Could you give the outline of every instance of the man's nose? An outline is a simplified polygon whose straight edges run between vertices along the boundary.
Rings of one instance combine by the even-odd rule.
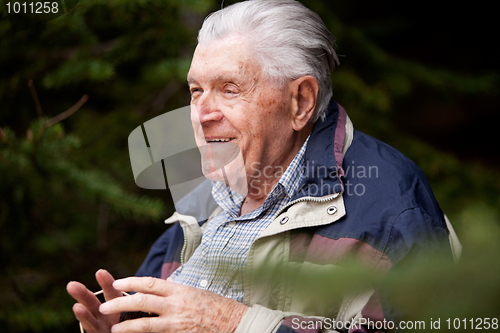
[[[194,105],[196,109],[197,113],[198,120],[201,124],[212,121],[219,121],[223,118],[223,114],[220,108],[220,104],[217,100],[215,94],[210,91],[205,91],[198,99]]]

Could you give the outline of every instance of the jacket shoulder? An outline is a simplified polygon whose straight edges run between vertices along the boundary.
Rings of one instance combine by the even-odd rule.
[[[351,145],[346,152],[343,163],[344,174],[343,179],[344,189],[343,196],[346,214],[343,218],[336,222],[321,228],[317,231],[319,235],[332,239],[348,238],[353,239],[366,243],[377,250],[387,254],[392,262],[398,261],[409,251],[415,247],[434,248],[440,247],[439,243],[444,242],[447,238],[447,231],[443,213],[438,204],[423,172],[416,164],[403,154],[394,148],[370,136],[358,131],[354,131],[354,137]]]
[[[432,216],[441,216],[442,212],[436,200],[426,177],[422,170],[410,159],[396,149],[378,140],[359,131],[355,131],[353,141],[346,153],[343,166],[345,174],[344,179],[345,186],[358,187],[358,192],[351,188],[347,196],[356,202],[365,203],[375,202],[379,205],[388,206],[399,212],[413,208],[419,208]],[[438,224],[444,227],[444,218]]]

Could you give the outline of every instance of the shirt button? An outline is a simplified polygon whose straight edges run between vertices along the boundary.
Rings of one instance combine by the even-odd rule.
[[[208,283],[208,281],[204,279],[199,282],[200,287],[204,288],[207,287]]]
[[[236,223],[235,221],[232,221],[228,223],[228,226],[232,228],[233,227],[237,224]]]

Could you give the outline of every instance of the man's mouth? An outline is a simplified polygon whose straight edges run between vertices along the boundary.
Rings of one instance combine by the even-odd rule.
[[[235,139],[236,138],[213,138],[209,139],[206,139],[206,142],[209,143],[220,143],[229,142]]]
[[[203,169],[204,169],[203,173],[206,175],[216,171],[224,167],[233,161],[237,157],[240,150],[237,144],[235,144],[236,138],[234,137],[205,137],[206,142],[207,144],[199,147],[202,158]]]

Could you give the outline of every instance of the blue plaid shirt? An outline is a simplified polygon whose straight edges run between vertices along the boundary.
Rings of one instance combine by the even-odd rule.
[[[239,216],[240,210],[245,197],[232,190],[225,184],[221,182],[215,182],[211,193],[218,204],[224,211],[210,220],[207,224],[202,237],[201,243],[187,262],[176,270],[171,276],[176,283],[208,290],[223,296],[242,302],[244,294],[244,281],[246,262],[251,245],[258,236],[272,221],[275,214],[288,203],[297,190],[302,179],[304,166],[304,156],[308,140],[306,141],[270,193],[262,206],[244,215]]]

